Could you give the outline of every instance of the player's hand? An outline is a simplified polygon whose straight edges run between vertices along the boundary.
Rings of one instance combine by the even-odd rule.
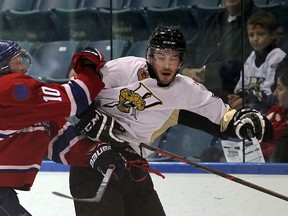
[[[263,140],[265,141],[272,140],[274,134],[273,127],[269,120],[258,111],[254,109],[248,108],[244,108],[239,110],[234,114],[233,121],[234,127],[236,135],[241,139],[245,138],[246,139],[251,140],[252,137],[256,137],[260,142]]]
[[[92,168],[97,170],[98,171],[104,176],[107,170],[109,165],[115,165],[115,169],[113,173],[113,178],[116,180],[120,180],[124,175],[126,167],[125,159],[118,152],[114,151],[110,145],[103,142],[103,143],[99,144],[97,148],[91,154],[89,163]]]
[[[227,96],[228,99],[228,103],[231,108],[236,109],[242,105],[243,103],[243,98],[239,95],[235,94],[231,94]]]
[[[205,69],[206,67],[204,66],[200,68],[184,68],[181,73],[181,74],[189,77],[195,80],[196,82],[203,83],[205,82]]]
[[[86,135],[89,138],[94,141],[103,141],[108,143],[114,147],[121,147],[128,144],[128,143],[119,138],[114,134],[117,133],[121,133],[125,132],[125,129],[116,121],[114,117],[113,117],[108,114],[104,113],[97,109],[97,105],[93,103],[88,108],[84,113],[77,116],[80,120],[75,126],[79,132]]]
[[[105,64],[106,63],[106,59],[103,53],[95,48],[88,47],[83,50],[74,54],[72,58],[72,67],[77,74],[81,73],[84,69],[85,67],[89,67],[93,69],[97,73],[99,73],[101,69]]]

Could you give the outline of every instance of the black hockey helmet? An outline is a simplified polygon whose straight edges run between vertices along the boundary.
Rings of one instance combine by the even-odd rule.
[[[187,47],[185,38],[182,32],[179,27],[175,26],[166,26],[160,25],[155,29],[149,38],[147,47],[146,54],[148,62],[151,57],[153,57],[154,51],[157,49],[162,50],[166,50],[179,51],[180,56],[180,60],[183,62],[185,60],[187,53]]]
[[[27,70],[32,64],[32,58],[29,52],[25,49],[21,47],[16,43],[12,41],[6,40],[0,40],[0,76],[11,73],[10,64],[9,66],[10,60],[14,57],[19,56],[20,59],[21,57],[22,64],[26,65],[27,66]]]

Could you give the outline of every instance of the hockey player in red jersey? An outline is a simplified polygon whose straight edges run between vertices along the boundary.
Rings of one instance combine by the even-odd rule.
[[[47,157],[59,163],[81,166],[88,166],[87,152],[92,148],[94,143],[88,139],[83,139],[83,136],[64,118],[81,113],[85,110],[98,93],[103,89],[104,85],[101,79],[100,69],[104,66],[106,60],[102,53],[96,49],[88,48],[74,55],[72,59],[72,67],[78,75],[77,78],[72,79],[66,84],[47,84],[40,82],[25,74],[32,62],[32,57],[26,50],[22,48],[15,42],[1,40],[0,45],[0,156],[0,216],[8,215],[15,216],[23,215],[27,216],[31,215],[19,202],[15,189],[24,190],[30,190],[36,175],[40,168],[43,157]]]
[[[186,41],[180,28],[171,26],[158,26],[150,36],[146,52],[146,58],[128,56],[109,61],[101,70],[106,87],[97,95],[96,100],[99,104],[96,110],[90,109],[75,126],[95,142],[98,138],[107,142],[97,146],[90,160],[90,164],[95,169],[72,166],[70,172],[70,190],[73,197],[84,198],[94,197],[109,164],[115,164],[118,177],[109,183],[101,202],[97,203],[74,202],[76,215],[81,216],[87,215],[92,216],[133,216],[137,215],[146,216],[164,216],[165,212],[153,185],[149,172],[149,166],[145,159],[151,152],[144,148],[126,144],[120,141],[114,143],[112,130],[104,136],[98,135],[98,129],[102,127],[96,120],[100,118],[103,112],[112,116],[125,128],[128,137],[150,144],[166,130],[173,125],[181,124],[203,130],[219,137],[237,137],[249,139],[253,136],[260,140],[272,139],[273,130],[269,121],[256,110],[244,108],[237,111],[232,109],[219,98],[214,95],[201,84],[188,77],[178,74],[186,56]],[[126,166],[125,172],[121,169]]]

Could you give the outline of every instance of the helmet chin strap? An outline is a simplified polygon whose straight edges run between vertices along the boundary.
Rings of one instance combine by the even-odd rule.
[[[178,71],[175,74],[173,78],[170,83],[166,84],[162,84],[159,79],[159,78],[152,67],[151,64],[150,65],[147,61],[148,68],[148,72],[150,77],[157,80],[157,85],[160,87],[167,87],[174,81],[177,74],[179,73],[180,69],[179,67]]]

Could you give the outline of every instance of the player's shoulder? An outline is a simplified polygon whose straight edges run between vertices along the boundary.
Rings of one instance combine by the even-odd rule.
[[[0,78],[0,82],[7,82],[7,83],[11,82],[11,83],[19,81],[28,80],[34,80],[33,78],[27,75],[23,74],[16,73],[13,73],[5,75],[1,77]]]
[[[184,75],[178,74],[176,77],[174,82],[172,83],[176,83],[175,84],[180,86],[185,89],[192,88],[198,88],[200,84],[201,85],[203,85],[197,82],[193,79],[189,77]]]
[[[126,56],[122,57],[109,61],[110,62],[146,62],[146,59],[142,57],[130,56]]]
[[[124,56],[126,57],[122,57],[108,61],[105,65],[107,67],[113,67],[114,65],[118,67],[119,68],[123,67],[126,68],[132,66],[136,67],[142,65],[140,66],[146,65],[146,59],[141,57],[129,56]]]

